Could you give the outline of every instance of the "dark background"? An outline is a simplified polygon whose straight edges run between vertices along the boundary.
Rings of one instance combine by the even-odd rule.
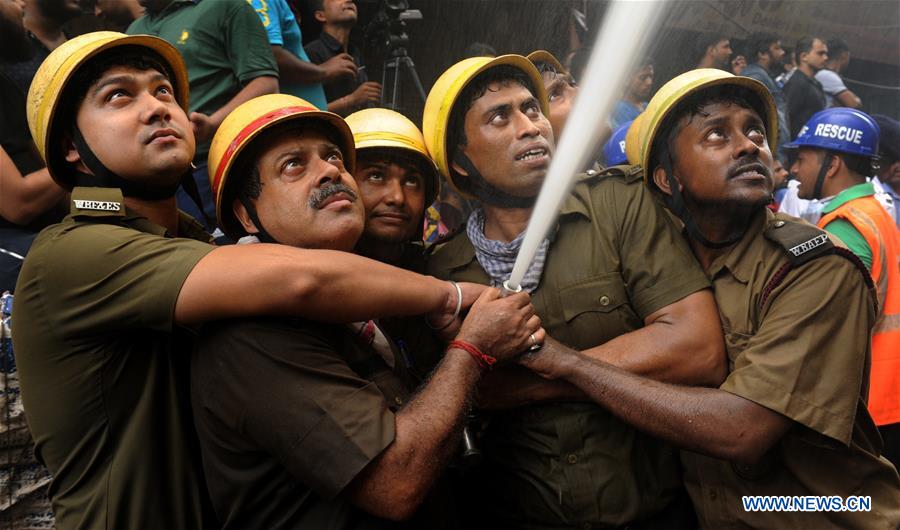
[[[694,0],[675,2],[649,53],[656,65],[655,88],[695,65],[697,40],[704,33],[721,33],[732,38],[733,46],[738,52],[742,41],[754,31],[769,31],[781,37],[783,45],[792,47],[800,36],[809,33],[828,39],[836,35],[847,41],[851,49],[851,63],[843,75],[847,86],[862,98],[865,111],[900,118],[900,2],[875,0],[788,1],[784,0]],[[604,0],[409,0],[410,8],[421,10],[424,19],[406,23],[410,43],[407,48],[427,92],[440,73],[465,56],[466,47],[475,42],[487,43],[501,53],[528,53],[536,49],[547,49],[562,60],[573,45],[572,8],[585,13],[589,30],[584,42],[590,44],[601,23],[608,1]],[[356,0],[361,15],[353,37],[363,50],[370,79],[381,81],[383,55],[374,46],[361,42],[365,26],[374,16],[381,4],[380,0]],[[401,88],[402,111],[420,123],[422,104],[405,74]],[[304,40],[314,39],[320,30],[304,0],[292,0],[301,18]]]

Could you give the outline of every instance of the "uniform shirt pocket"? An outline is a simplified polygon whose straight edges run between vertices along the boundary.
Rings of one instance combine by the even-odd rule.
[[[564,321],[563,325],[571,347],[585,349],[596,346],[641,326],[642,322],[631,307],[626,288],[621,276],[617,271],[596,276],[561,287],[559,292],[561,311]],[[551,331],[555,338],[560,338]]]

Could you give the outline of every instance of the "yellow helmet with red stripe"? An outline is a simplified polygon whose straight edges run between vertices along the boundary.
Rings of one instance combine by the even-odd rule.
[[[237,238],[243,231],[229,204],[223,206],[223,199],[229,184],[229,175],[238,157],[260,134],[278,124],[296,120],[316,120],[334,128],[347,170],[352,173],[355,167],[355,150],[353,136],[346,122],[336,114],[318,109],[306,100],[286,94],[269,94],[252,99],[240,105],[228,115],[218,129],[212,141],[208,157],[208,173],[212,192],[216,202],[216,214],[219,225],[228,237]]]

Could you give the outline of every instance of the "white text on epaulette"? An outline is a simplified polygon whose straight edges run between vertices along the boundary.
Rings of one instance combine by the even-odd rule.
[[[84,210],[113,211],[119,211],[121,208],[121,203],[112,201],[102,201],[80,200],[74,200],[76,208]]]
[[[789,249],[789,251],[795,256],[799,256],[805,253],[826,243],[828,239],[827,234],[822,234]]]

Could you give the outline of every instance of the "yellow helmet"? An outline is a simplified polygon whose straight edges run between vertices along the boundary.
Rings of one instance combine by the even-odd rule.
[[[54,50],[43,62],[35,74],[27,95],[26,110],[28,124],[33,140],[51,175],[62,186],[70,190],[73,184],[62,170],[65,162],[55,143],[60,124],[54,124],[54,115],[59,109],[67,85],[79,69],[95,56],[108,50],[124,46],[140,46],[155,52],[164,60],[174,78],[172,82],[177,102],[187,113],[189,101],[189,82],[186,68],[178,51],[165,40],[147,35],[126,35],[118,32],[100,31],[85,34],[67,41]]]
[[[638,146],[640,142],[638,140],[639,132],[642,126],[642,122],[646,114],[643,111],[632,123],[626,134],[626,156],[629,164],[636,165],[641,165],[641,157],[639,153]]]
[[[537,50],[527,55],[527,59],[536,65],[539,63],[546,63],[552,66],[559,74],[566,74],[568,73],[567,69],[563,66],[553,54],[545,50]]]
[[[346,122],[353,134],[357,152],[369,149],[399,149],[414,153],[422,159],[428,172],[426,187],[426,206],[434,201],[440,189],[440,178],[436,165],[430,156],[426,147],[422,133],[414,123],[403,115],[392,110],[377,108],[372,108],[355,112],[346,118]]]
[[[224,193],[228,185],[230,170],[242,151],[258,136],[263,132],[278,124],[291,120],[315,120],[322,121],[334,128],[338,135],[346,169],[352,173],[355,166],[355,152],[352,134],[345,121],[338,115],[330,112],[318,110],[314,105],[300,98],[284,94],[270,94],[257,97],[245,102],[236,108],[225,118],[213,137],[208,156],[208,174],[211,188],[216,204],[216,214],[219,225],[229,237],[236,238],[243,232],[229,205],[223,205]]]
[[[626,137],[626,153],[629,163],[641,165],[644,169],[645,183],[652,183],[651,175],[654,168],[649,167],[651,159],[651,152],[655,139],[663,124],[677,106],[688,97],[700,90],[715,86],[728,85],[743,87],[758,97],[764,106],[762,117],[765,121],[768,143],[774,153],[777,143],[777,112],[772,95],[763,84],[753,79],[734,75],[722,70],[708,68],[691,70],[674,78],[661,87],[632,125]]]
[[[491,68],[503,65],[515,66],[531,79],[542,111],[545,116],[549,115],[549,105],[541,76],[531,61],[520,55],[510,54],[496,57],[476,57],[464,59],[447,69],[438,79],[433,86],[426,101],[423,117],[423,130],[426,146],[440,172],[457,192],[468,198],[474,198],[469,194],[461,191],[450,168],[448,153],[452,151],[446,144],[450,116],[459,95],[473,78]]]

